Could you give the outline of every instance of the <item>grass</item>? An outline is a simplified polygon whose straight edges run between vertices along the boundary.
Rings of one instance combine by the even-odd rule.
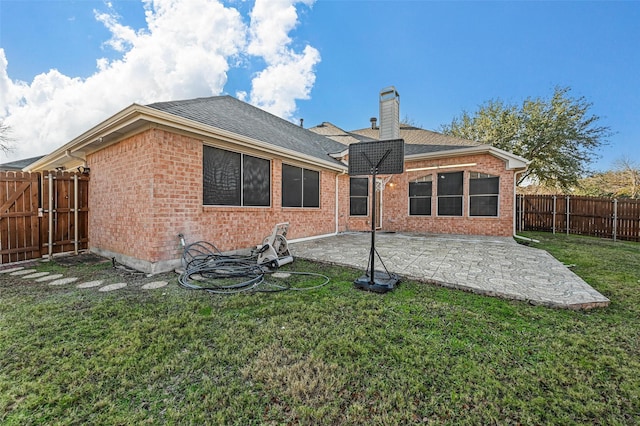
[[[327,274],[332,280],[327,286],[312,291],[222,296],[179,288],[175,276],[131,278],[129,287],[109,294],[70,285],[57,287],[0,276],[0,423],[10,425],[49,424],[405,424],[639,424],[640,413],[640,245],[573,236],[526,233],[564,263],[575,264],[574,271],[611,300],[609,308],[586,311],[557,310],[461,292],[415,282],[404,282],[393,292],[381,296],[352,289],[360,271],[296,260],[289,269]],[[67,268],[50,263],[36,265],[39,270],[55,270],[89,279],[123,280],[108,264]],[[163,278],[172,280],[169,286],[154,291],[142,291],[141,284]]]

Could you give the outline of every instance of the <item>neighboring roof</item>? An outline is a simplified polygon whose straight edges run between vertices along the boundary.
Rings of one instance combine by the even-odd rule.
[[[446,135],[436,132],[407,125],[400,124],[400,138],[404,139],[405,144],[440,145],[469,146],[474,146],[483,145],[479,142]],[[379,127],[373,128],[372,127],[351,131],[348,133],[358,135],[374,139],[379,139]]]
[[[0,171],[19,171],[44,157],[44,155],[23,159],[17,160],[10,162],[0,164]]]
[[[347,145],[354,143],[365,141],[366,142],[376,140],[376,139],[371,138],[357,134],[349,133],[329,122],[324,122],[319,125],[309,128],[310,131],[332,139],[342,144]]]
[[[227,95],[189,100],[154,103],[146,106],[168,113],[264,142],[303,154],[325,160],[330,159],[329,154],[343,150],[345,146],[341,143],[310,131],[258,108]]]
[[[400,125],[400,137],[404,140],[406,144],[415,145],[456,146],[461,146],[465,147],[482,145],[482,143],[475,141],[460,138],[446,135],[436,132],[407,125]],[[371,128],[373,127],[350,131],[346,131],[329,122],[324,122],[308,130],[327,137],[344,144],[349,144],[358,142],[379,140],[379,127]]]
[[[459,138],[407,125],[400,125],[400,138],[404,139],[405,160],[415,160],[439,158],[478,154],[489,154],[504,160],[508,169],[525,169],[529,161],[521,157],[494,147],[474,141]],[[310,130],[346,144],[379,140],[379,128],[368,128],[351,131],[346,131],[328,122],[323,122],[322,124],[308,129]],[[348,155],[348,148],[345,148],[341,153],[333,155],[339,158]]]

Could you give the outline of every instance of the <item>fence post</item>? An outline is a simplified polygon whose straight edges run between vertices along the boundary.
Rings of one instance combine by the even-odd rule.
[[[615,242],[617,239],[617,208],[618,202],[617,198],[614,198],[613,203],[614,201],[613,221],[613,241]]]
[[[517,195],[516,202],[517,217],[516,218],[517,227],[518,231],[523,231],[522,220],[523,215],[522,208],[522,200],[524,196],[524,195],[520,194],[522,195]]]
[[[570,198],[567,194],[566,199],[566,234],[569,235],[570,227]]]
[[[74,254],[78,254],[79,235],[78,234],[78,175],[74,173],[73,177],[74,183]]]
[[[521,214],[520,202],[521,198],[524,195],[520,194],[516,194],[515,198],[514,215],[514,224],[516,231],[516,232],[521,231],[522,231],[522,227],[520,222]]]
[[[522,231],[526,230],[525,217],[525,195],[522,195],[520,201],[520,225]]]
[[[553,208],[552,221],[553,219],[552,226],[552,233],[555,234],[556,232],[556,223],[557,203],[557,196],[555,195],[553,195]]]
[[[53,212],[54,208],[53,203],[53,177],[50,171],[47,176],[48,180],[48,228],[48,259],[52,259],[53,249]]]

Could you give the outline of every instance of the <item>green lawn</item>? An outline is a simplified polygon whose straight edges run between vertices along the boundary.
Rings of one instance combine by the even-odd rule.
[[[640,244],[540,233],[526,233],[564,263],[576,265],[573,270],[612,301],[608,308],[585,311],[558,310],[461,292],[414,282],[404,282],[393,292],[382,295],[353,290],[352,282],[363,272],[296,260],[288,269],[321,273],[331,276],[331,283],[317,290],[220,296],[178,287],[176,275],[166,275],[170,286],[146,292],[139,285],[160,277],[140,278],[127,288],[106,294],[69,285],[57,287],[0,276],[0,423],[11,425],[46,424],[382,424],[640,424]],[[50,262],[36,267],[89,278],[114,276],[110,264],[66,268]]]

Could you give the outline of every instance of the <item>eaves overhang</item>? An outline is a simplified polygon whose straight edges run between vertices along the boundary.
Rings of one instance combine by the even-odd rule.
[[[144,130],[156,127],[162,127],[188,133],[205,141],[214,140],[220,140],[257,150],[278,155],[285,158],[340,172],[346,170],[346,166],[330,158],[326,160],[300,153],[294,150],[280,147],[267,142],[245,136],[229,131],[138,104],[133,104],[95,126],[56,150],[28,166],[25,171],[51,170],[59,167],[72,168],[82,164],[78,157],[83,157],[120,141],[129,136]]]
[[[505,161],[506,169],[511,170],[526,170],[530,161],[524,158],[500,149],[489,145],[479,145],[470,147],[450,149],[433,152],[429,152],[407,155],[405,155],[405,161],[412,161],[458,157],[470,155],[488,154]]]

